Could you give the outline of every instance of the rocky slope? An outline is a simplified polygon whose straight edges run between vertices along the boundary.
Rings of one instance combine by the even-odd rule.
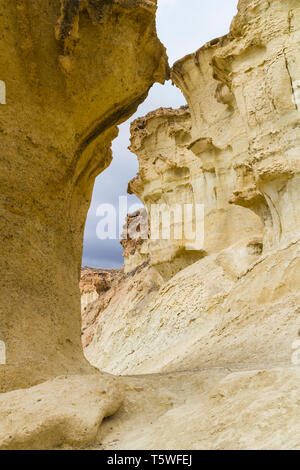
[[[105,421],[92,447],[94,449],[167,449],[243,450],[300,449],[299,402],[300,369],[287,367],[261,370],[242,370],[210,368],[208,369],[122,378],[125,388],[125,400],[117,412]]]
[[[94,336],[95,328],[97,325],[99,313],[106,308],[124,276],[124,275],[122,270],[115,270],[95,269],[86,267],[81,270],[81,277],[79,285],[81,297],[82,332],[82,341],[84,347],[88,346]]]

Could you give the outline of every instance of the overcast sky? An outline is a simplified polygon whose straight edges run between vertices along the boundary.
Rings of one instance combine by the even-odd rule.
[[[108,268],[117,268],[123,265],[122,249],[118,240],[99,240],[96,235],[96,227],[101,218],[96,216],[96,208],[103,203],[113,203],[118,211],[118,197],[126,195],[128,182],[136,175],[138,169],[137,158],[127,148],[129,144],[129,124],[137,117],[142,116],[160,107],[171,107],[175,108],[185,104],[185,100],[179,89],[167,82],[164,86],[156,84],[152,88],[145,102],[140,105],[136,114],[127,122],[121,125],[119,135],[112,145],[114,158],[109,168],[96,178],[92,202],[88,215],[85,233],[83,259],[82,264],[86,266]],[[157,28],[159,37],[167,49],[170,65],[187,54],[195,51],[207,42],[228,32],[232,18],[236,14],[237,0],[158,0]],[[139,202],[135,196],[128,196],[128,206]]]

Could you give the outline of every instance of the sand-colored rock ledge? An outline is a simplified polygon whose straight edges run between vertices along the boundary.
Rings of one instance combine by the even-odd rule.
[[[123,405],[116,414],[104,422],[92,449],[146,449],[153,450],[157,449],[176,450],[188,449],[195,450],[275,450],[282,449],[291,450],[300,448],[300,430],[299,423],[300,415],[299,402],[300,368],[283,368],[247,370],[232,370],[215,368],[164,374],[157,374],[123,378],[126,389],[126,398]]]
[[[84,376],[62,376],[25,390],[18,390],[0,395],[0,450],[47,449],[85,446],[92,443],[96,437],[103,418],[110,416],[116,412],[122,403],[122,385],[115,379],[105,375],[96,374]]]

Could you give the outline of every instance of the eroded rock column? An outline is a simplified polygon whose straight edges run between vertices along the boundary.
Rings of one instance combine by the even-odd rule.
[[[145,98],[150,87],[156,80],[163,83],[168,72],[165,50],[157,38],[155,28],[156,2],[147,0],[84,1],[78,0],[7,0],[0,3],[1,32],[0,51],[0,78],[6,85],[6,104],[0,105],[0,270],[0,339],[6,343],[6,365],[0,365],[0,392],[31,386],[57,375],[88,373],[93,370],[83,357],[80,336],[80,300],[78,286],[81,262],[83,231],[95,178],[111,161],[110,142],[118,134],[115,125],[127,119]]]

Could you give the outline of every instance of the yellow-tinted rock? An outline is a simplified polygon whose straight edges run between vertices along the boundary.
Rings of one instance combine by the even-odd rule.
[[[80,338],[80,299],[78,287],[82,249],[83,231],[95,177],[108,166],[111,160],[110,143],[117,134],[116,125],[128,118],[145,98],[150,87],[156,81],[164,82],[168,72],[165,51],[156,36],[155,23],[156,1],[144,0],[87,1],[75,0],[14,0],[1,2],[0,79],[6,84],[6,105],[0,105],[0,131],[1,145],[0,168],[1,179],[0,210],[0,265],[1,273],[0,288],[1,304],[0,339],[6,343],[6,365],[0,367],[0,390],[5,391],[34,385],[51,377],[67,373],[76,374],[94,372],[83,356]]]
[[[72,376],[68,377],[62,376],[25,390],[17,390],[0,395],[0,416],[1,420],[0,433],[0,450],[45,449],[62,448],[87,445],[95,440],[103,418],[110,416],[116,412],[122,403],[122,386],[116,379],[97,374],[84,376]]]
[[[126,397],[124,405],[117,413],[102,426],[99,437],[93,448],[108,449],[146,449],[155,450],[159,449],[226,450],[257,450],[300,449],[299,404],[300,368],[284,367],[283,368],[248,370],[234,370],[213,368],[195,371],[185,371],[174,373],[139,376],[122,378],[126,386]]]

